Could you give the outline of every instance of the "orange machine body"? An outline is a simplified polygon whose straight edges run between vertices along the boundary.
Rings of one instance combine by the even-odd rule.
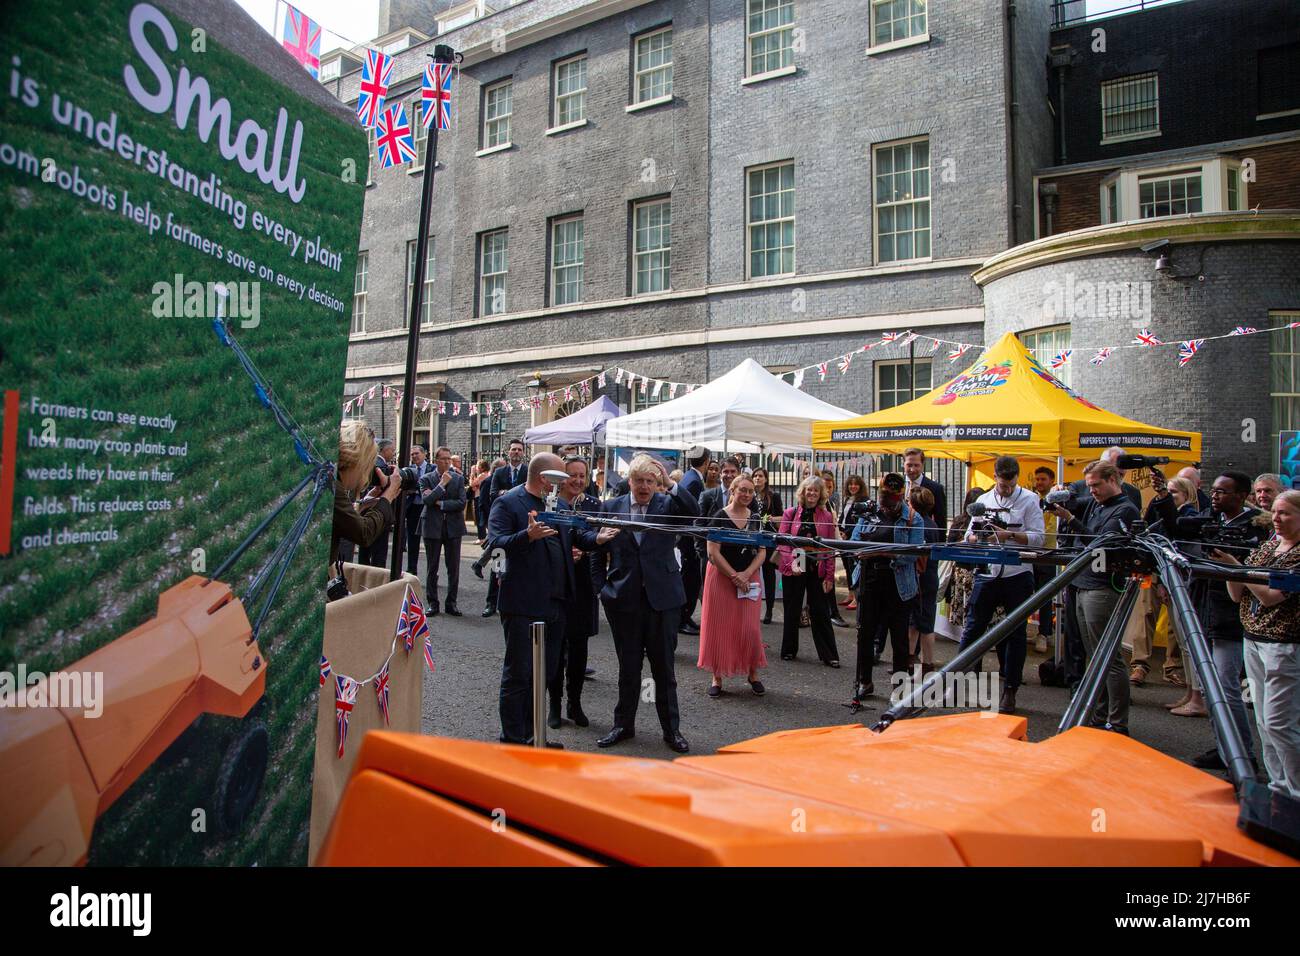
[[[157,616],[65,669],[63,673],[103,673],[102,714],[90,718],[82,708],[25,708],[9,710],[0,717],[0,777],[8,782],[0,791],[0,865],[61,865],[85,863],[94,822],[201,713],[244,717],[265,692],[266,665],[242,605],[225,584],[194,575],[160,594]]]
[[[878,736],[858,724],[777,733],[723,748],[715,755],[665,761],[529,748],[382,732],[368,733],[318,861],[325,865],[730,865],[1113,866],[1298,865],[1296,860],[1250,839],[1236,828],[1237,806],[1230,784],[1120,735],[1078,727],[1039,743],[1026,742],[1024,718],[971,714],[904,720]]]

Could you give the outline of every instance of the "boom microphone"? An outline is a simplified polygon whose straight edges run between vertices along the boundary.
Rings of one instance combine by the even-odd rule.
[[[1047,504],[1064,506],[1073,500],[1073,492],[1066,488],[1049,491],[1046,497]]]
[[[1123,471],[1145,468],[1150,468],[1169,463],[1171,458],[1163,456],[1146,456],[1137,454],[1117,456],[1116,467]]]

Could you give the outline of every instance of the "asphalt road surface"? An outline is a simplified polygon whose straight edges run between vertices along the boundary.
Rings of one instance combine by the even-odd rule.
[[[767,694],[756,697],[743,677],[726,679],[722,697],[709,699],[710,674],[696,667],[699,638],[680,634],[675,658],[682,731],[694,754],[712,754],[718,747],[785,729],[871,723],[888,707],[889,671],[879,664],[874,671],[876,694],[856,716],[846,706],[851,695],[857,636],[854,628],[835,628],[842,667],[835,670],[818,662],[808,628],[801,629],[800,657],[792,663],[780,660],[782,608],[778,598],[773,624],[762,627],[768,667],[759,673]],[[482,618],[487,584],[474,575],[469,565],[480,553],[472,537],[464,541],[458,605],[464,617],[431,617],[436,674],[426,671],[422,729],[429,734],[495,742],[500,731],[498,697],[504,645],[499,617]],[[1162,681],[1158,647],[1146,685],[1132,688],[1130,727],[1133,738],[1185,762],[1214,745],[1209,719],[1171,716],[1162,704],[1178,699],[1184,691]],[[617,662],[608,625],[602,616],[600,633],[589,640],[589,664],[597,673],[583,684],[582,706],[591,723],[580,729],[566,719],[560,730],[548,730],[549,739],[561,742],[567,750],[597,751],[596,740],[611,729],[617,694]],[[1033,742],[1053,735],[1068,700],[1067,690],[1040,686],[1037,673],[1044,656],[1033,652],[1032,638],[1023,683],[1017,697],[1018,713],[1028,719],[1028,737]],[[653,704],[639,704],[636,738],[602,752],[669,759],[676,756],[663,742]],[[956,654],[956,644],[939,637],[937,655],[944,662]],[[983,670],[997,671],[996,654],[987,654]],[[421,582],[425,580],[424,554],[418,563]],[[845,616],[853,624],[855,611]],[[445,578],[440,587],[445,601]]]

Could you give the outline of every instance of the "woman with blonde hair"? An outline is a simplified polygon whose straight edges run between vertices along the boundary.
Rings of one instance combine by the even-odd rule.
[[[716,699],[722,692],[722,679],[727,676],[745,675],[755,695],[762,696],[766,691],[758,676],[758,669],[767,666],[759,618],[763,592],[759,572],[766,555],[766,549],[749,545],[709,541],[707,547],[708,562],[704,581],[700,644],[697,666],[713,673],[708,695]],[[742,474],[736,476],[729,487],[729,503],[709,516],[716,525],[757,533],[760,528],[759,516],[750,510],[755,490],[751,477]]]
[[[362,420],[344,421],[340,428],[340,440],[336,476],[330,554],[330,565],[337,561],[340,539],[347,539],[361,549],[369,546],[392,525],[394,520],[393,503],[401,493],[401,480],[398,474],[387,476],[375,466],[377,448],[372,431]],[[361,499],[371,481],[373,472],[375,487],[370,497]]]
[[[783,660],[793,660],[798,652],[800,612],[807,594],[811,629],[819,658],[828,666],[838,668],[840,663],[828,604],[833,593],[835,560],[833,553],[805,553],[803,569],[796,568],[793,548],[787,544],[778,547],[783,596],[784,622],[781,654]],[[795,504],[784,511],[779,530],[781,534],[834,539],[838,537],[834,516],[827,508],[825,485],[820,477],[810,476],[802,481],[795,494]]]

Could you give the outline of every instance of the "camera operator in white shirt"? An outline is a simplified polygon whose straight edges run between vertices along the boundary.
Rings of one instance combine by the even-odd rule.
[[[981,506],[986,516],[1008,527],[975,517],[966,536],[967,543],[1015,547],[1042,547],[1045,537],[1045,525],[1037,494],[1018,485],[1019,462],[1012,456],[999,456],[994,464],[995,484],[991,490],[978,498],[972,509]],[[1008,565],[992,563],[976,574],[961,642],[963,650],[986,632],[996,609],[1000,606],[1011,612],[1035,591],[1033,565]],[[1015,713],[1016,691],[1020,685],[1026,657],[1027,621],[1021,619],[1008,637],[997,645],[1002,692],[999,713]]]

